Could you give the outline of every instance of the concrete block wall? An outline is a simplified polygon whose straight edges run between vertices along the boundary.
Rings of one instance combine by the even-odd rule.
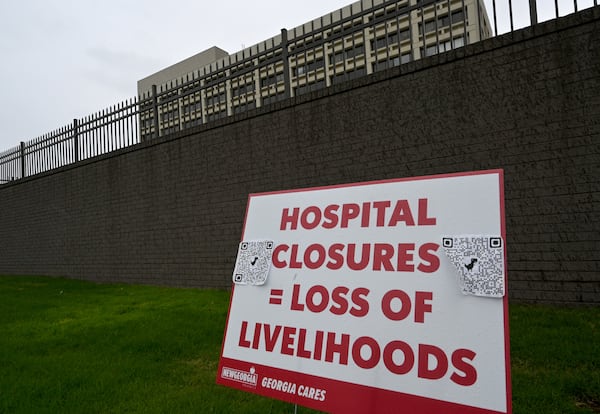
[[[57,170],[0,187],[0,274],[37,274],[105,281],[181,286],[229,288],[249,193],[392,178],[500,168],[505,170],[509,291],[512,300],[561,304],[600,304],[600,6],[570,16],[299,97]]]

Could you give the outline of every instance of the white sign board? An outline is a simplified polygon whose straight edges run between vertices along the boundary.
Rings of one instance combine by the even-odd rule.
[[[228,386],[333,413],[395,413],[400,411],[414,413],[511,413],[510,372],[504,241],[503,174],[501,170],[394,180],[251,195],[248,202],[244,229],[233,279],[234,285],[216,382]]]

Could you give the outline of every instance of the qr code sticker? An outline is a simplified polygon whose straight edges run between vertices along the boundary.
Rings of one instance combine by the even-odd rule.
[[[457,271],[459,286],[463,294],[494,298],[505,297],[504,243],[500,236],[486,235],[459,235],[457,236],[446,236],[442,238],[442,246],[447,256]]]
[[[272,260],[272,255],[274,243],[272,240],[261,240],[259,241],[242,241],[239,245],[237,257],[233,275],[233,282],[236,284],[259,285],[263,285],[266,281],[269,273]]]

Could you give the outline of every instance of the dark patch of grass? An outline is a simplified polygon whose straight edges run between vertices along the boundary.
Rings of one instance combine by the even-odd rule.
[[[511,361],[514,413],[537,413],[541,414],[590,413],[598,412],[600,397],[600,308],[564,308],[543,306],[511,305],[510,310]]]
[[[123,285],[101,285],[75,280],[32,277],[0,277],[0,413],[254,413],[294,413],[293,405],[216,385],[215,380],[230,292]],[[510,305],[511,351],[514,413],[598,413],[600,396],[600,308],[569,309],[540,306]],[[299,406],[298,413],[315,412]]]

